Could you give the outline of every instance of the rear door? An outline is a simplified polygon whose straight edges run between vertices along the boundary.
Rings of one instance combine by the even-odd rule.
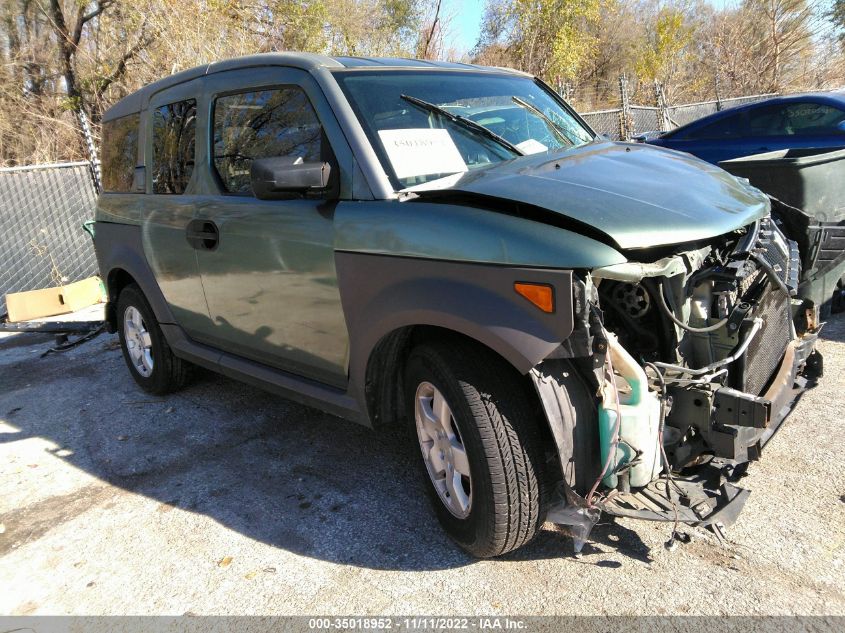
[[[207,77],[209,132],[209,194],[197,210],[198,230],[216,235],[207,245],[200,242],[195,249],[211,320],[201,339],[226,351],[303,376],[338,386],[346,385],[348,340],[335,271],[333,218],[341,179],[340,167],[349,151],[324,97],[308,73],[284,67],[221,73]],[[253,196],[249,176],[252,159],[277,156],[299,157],[306,161],[328,161],[332,166],[334,191],[280,200],[258,200]]]
[[[200,127],[199,80],[194,80],[154,94],[142,115],[144,119],[146,194],[143,198],[142,219],[144,252],[160,288],[177,322],[192,337],[207,328],[209,317],[197,263],[196,252],[186,238],[197,208],[197,131]]]

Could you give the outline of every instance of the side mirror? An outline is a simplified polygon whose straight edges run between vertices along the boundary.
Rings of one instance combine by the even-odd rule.
[[[845,133],[845,120],[842,120],[844,121],[840,121],[837,125],[837,129],[842,133]]]
[[[250,180],[255,198],[268,200],[289,198],[291,193],[303,193],[322,190],[327,188],[331,169],[329,164],[324,162],[304,162],[301,157],[273,157],[252,160],[250,172]]]

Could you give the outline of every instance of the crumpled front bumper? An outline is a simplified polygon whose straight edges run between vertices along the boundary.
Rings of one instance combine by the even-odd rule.
[[[658,521],[674,521],[677,517],[680,522],[702,526],[729,527],[736,519],[751,492],[733,485],[746,471],[750,460],[759,459],[763,448],[771,439],[786,419],[800,396],[822,374],[822,356],[814,349],[818,336],[817,330],[791,342],[769,388],[760,398],[768,404],[770,416],[761,427],[736,427],[736,431],[751,431],[734,435],[734,455],[743,455],[745,459],[716,458],[687,477],[673,477],[674,485],[661,478],[636,491],[611,494],[601,505],[603,511],[612,515]],[[719,411],[711,414],[712,425],[722,425]]]
[[[563,485],[565,492],[550,509],[549,520],[573,526],[577,520],[582,524],[577,531],[584,537],[584,521],[595,523],[598,509],[610,515],[653,521],[679,522],[695,526],[709,527],[721,538],[724,529],[734,524],[751,492],[734,485],[745,472],[751,460],[758,459],[764,446],[774,435],[793,408],[800,395],[822,375],[822,357],[814,348],[820,327],[790,343],[768,389],[759,399],[766,402],[767,419],[759,424],[736,427],[733,454],[741,459],[717,457],[706,464],[692,469],[692,475],[673,476],[671,482],[663,475],[641,488],[624,492],[613,490],[592,507],[582,498],[586,491],[583,481],[597,471],[596,464],[578,464],[575,458],[586,453],[578,448],[579,438],[575,429],[568,428],[561,412],[569,402],[553,370],[531,372],[555,439],[565,479]],[[712,425],[725,427],[724,415],[713,410],[710,417]],[[574,518],[573,512],[581,514]]]

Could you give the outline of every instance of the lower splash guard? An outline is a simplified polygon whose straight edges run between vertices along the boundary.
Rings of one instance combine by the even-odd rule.
[[[724,538],[723,530],[735,522],[751,491],[734,486],[729,480],[731,471],[708,464],[700,468],[695,474],[688,476],[674,476],[670,482],[663,478],[653,481],[643,488],[632,492],[617,492],[611,495],[600,504],[602,511],[615,516],[654,521],[679,522],[695,526],[710,527],[720,540]]]

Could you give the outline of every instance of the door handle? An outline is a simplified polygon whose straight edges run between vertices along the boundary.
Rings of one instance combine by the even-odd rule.
[[[216,249],[219,243],[219,230],[215,223],[209,220],[195,219],[187,224],[186,237],[188,242],[194,249],[211,251]]]

